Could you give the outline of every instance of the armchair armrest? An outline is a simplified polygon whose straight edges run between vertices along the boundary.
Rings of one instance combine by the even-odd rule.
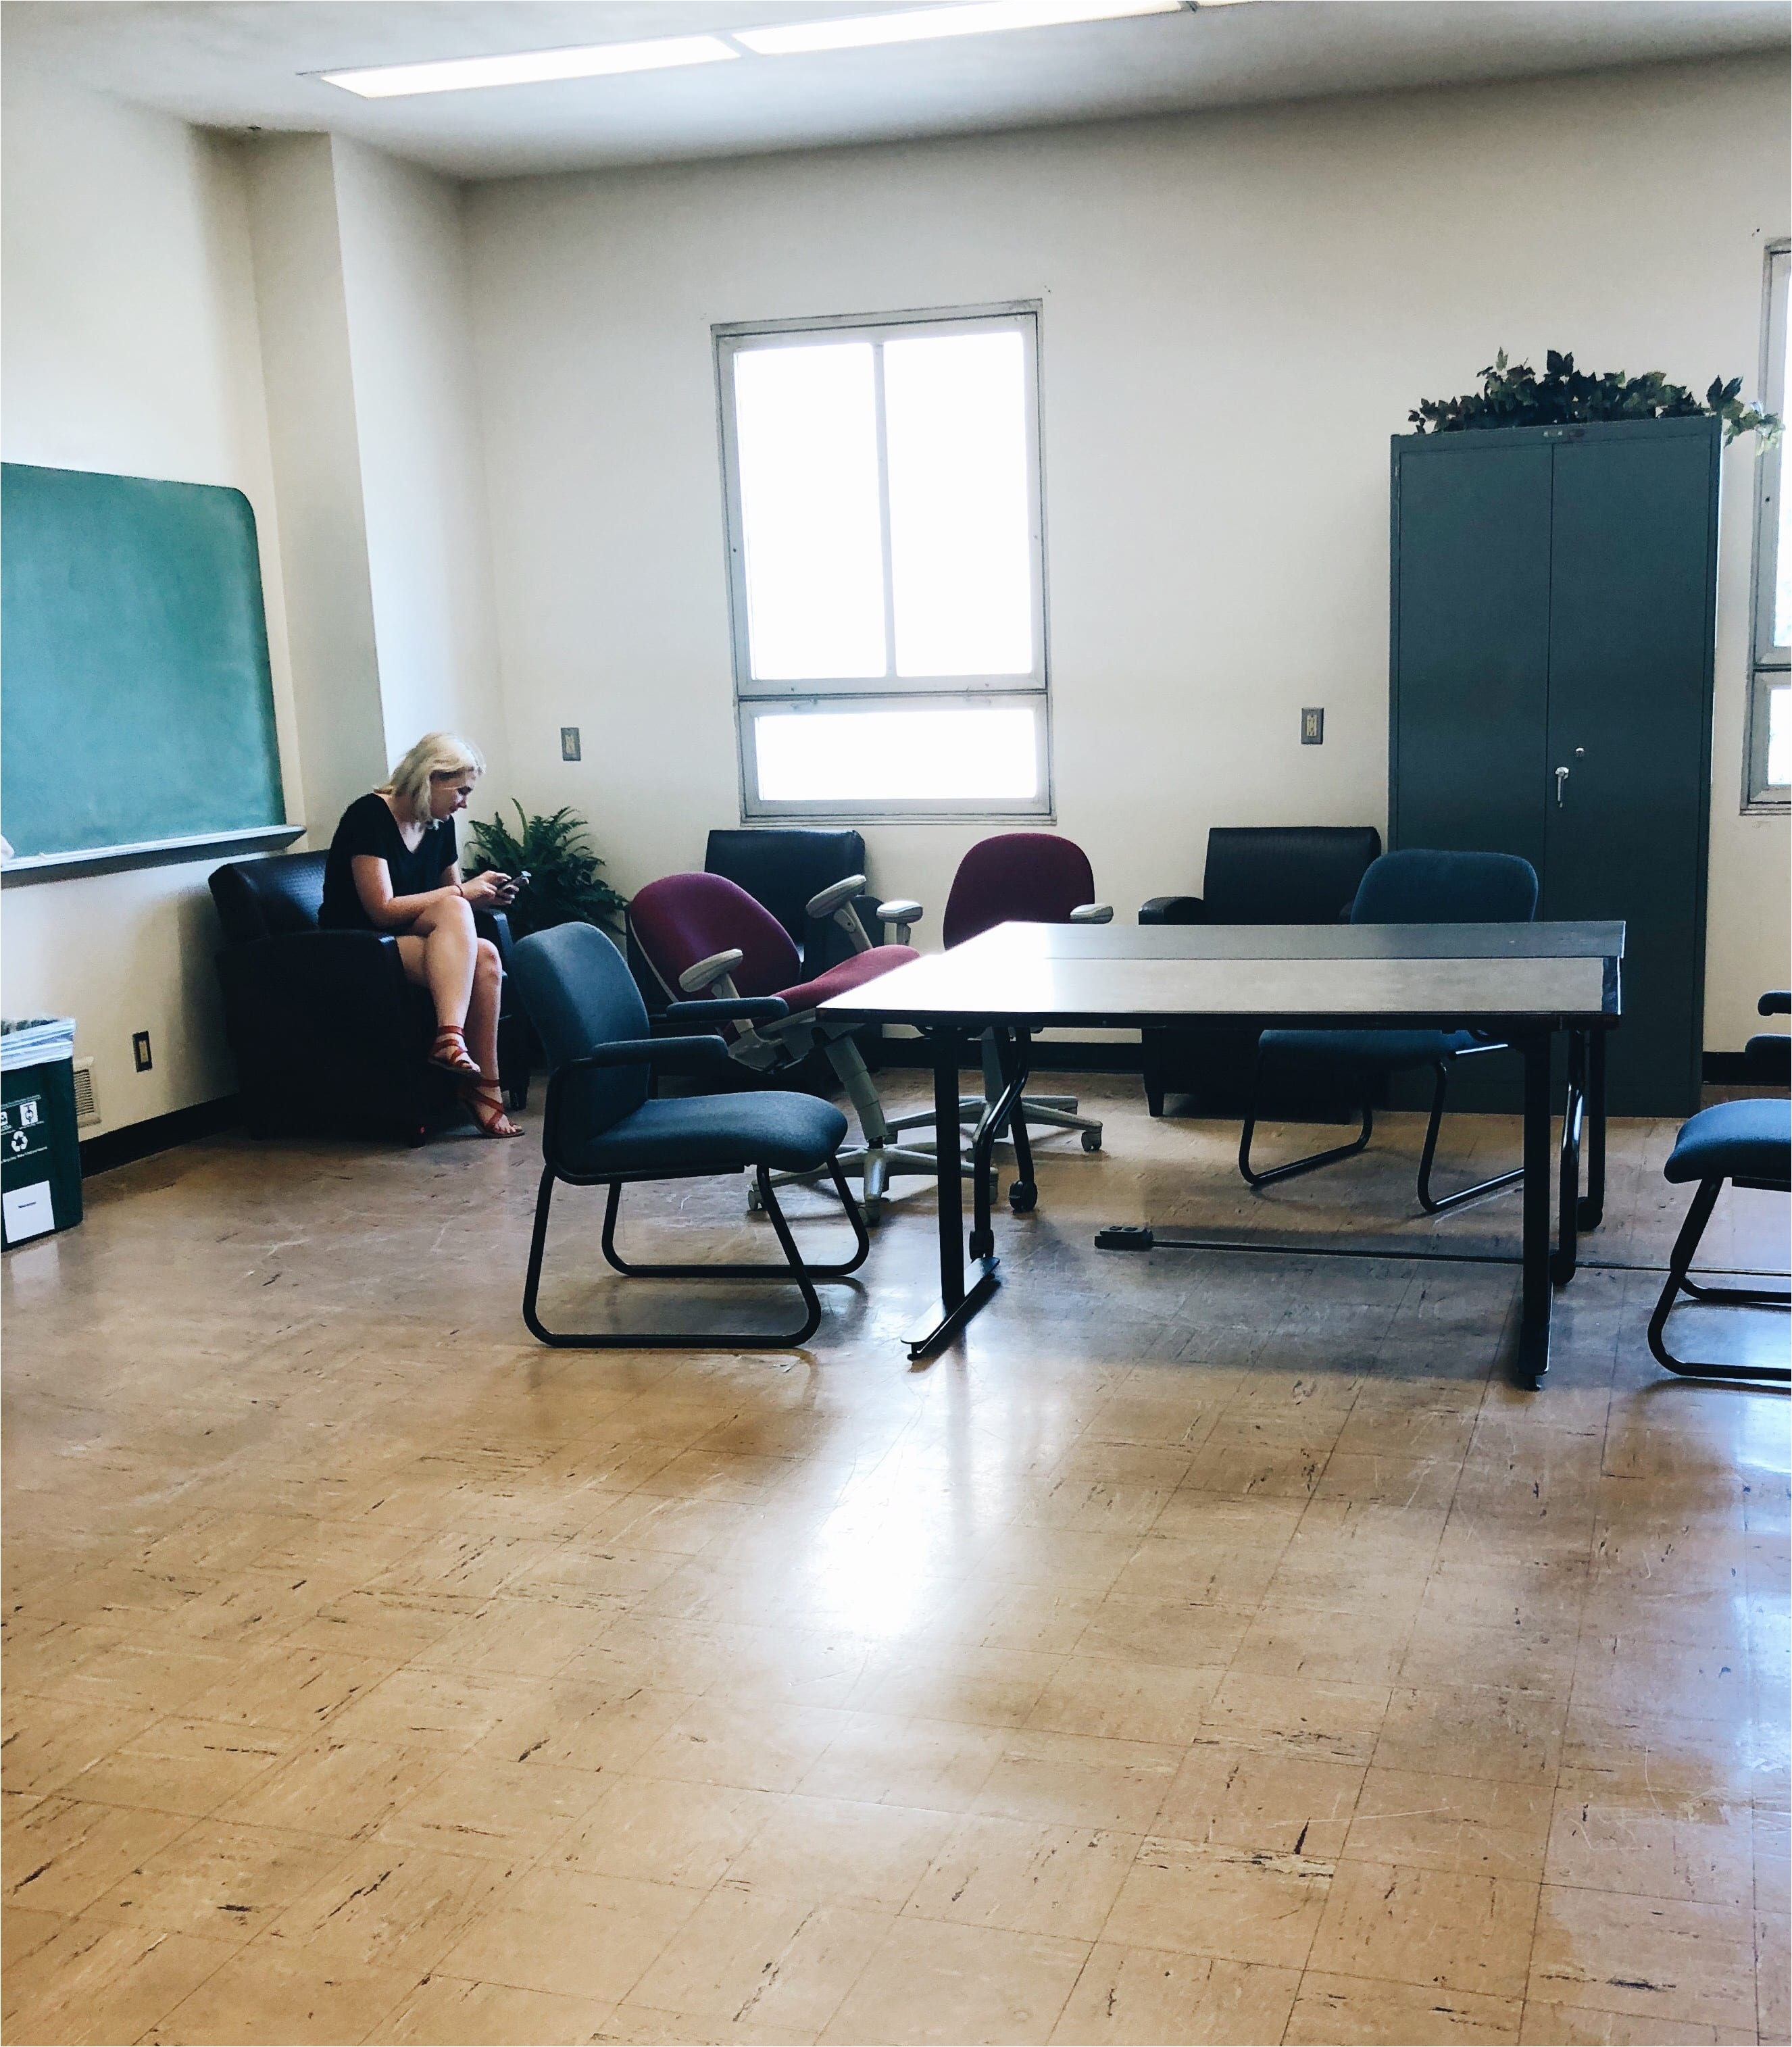
[[[727,1043],[718,1036],[707,1035],[618,1041],[594,1047],[586,1054],[562,1062],[554,1069],[554,1078],[582,1070],[648,1064],[659,1072],[693,1074],[715,1070],[730,1065]]]
[[[327,929],[271,934],[226,946],[216,955],[226,1027],[241,1082],[251,1093],[263,1085],[278,1093],[281,1060],[346,1058],[354,1064],[415,1060],[416,1005],[394,936],[368,931]]]
[[[1113,907],[1108,904],[1086,904],[1073,908],[1070,914],[1070,921],[1073,923],[1091,924],[1105,924],[1113,922]]]
[[[694,995],[730,977],[744,962],[744,952],[739,948],[725,950],[693,964],[679,976],[679,987],[688,995]]]
[[[1210,922],[1206,904],[1202,898],[1186,896],[1167,896],[1150,899],[1141,906],[1138,914],[1139,924],[1194,925]]]
[[[864,874],[854,874],[842,878],[818,892],[806,904],[806,915],[820,922],[832,918],[842,906],[864,891],[867,884]]]
[[[672,1003],[664,1014],[667,1023],[682,1023],[738,1021],[750,1022],[773,1021],[789,1015],[788,1005],[783,997],[773,996]]]
[[[507,967],[513,942],[513,937],[507,915],[502,910],[493,911],[475,909],[474,913],[475,928],[478,935],[492,942],[497,950],[501,960]]]
[[[1763,993],[1758,1003],[1758,1013],[1764,1016],[1777,1014],[1792,1014],[1792,991],[1778,990]]]
[[[387,933],[347,929],[321,929],[273,934],[225,949],[219,956],[219,971],[228,978],[279,987],[284,998],[305,1000],[351,994],[359,999],[378,999],[406,984],[395,937]]]

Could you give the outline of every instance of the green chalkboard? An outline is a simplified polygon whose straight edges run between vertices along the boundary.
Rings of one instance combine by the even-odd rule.
[[[281,823],[284,818],[254,520],[249,502],[237,489],[15,464],[0,465],[0,825],[18,857],[161,842]]]

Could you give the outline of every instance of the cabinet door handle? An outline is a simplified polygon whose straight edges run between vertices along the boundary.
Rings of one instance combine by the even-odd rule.
[[[1565,787],[1571,770],[1567,766],[1558,766],[1554,772],[1556,784],[1556,800],[1558,809],[1565,807]]]

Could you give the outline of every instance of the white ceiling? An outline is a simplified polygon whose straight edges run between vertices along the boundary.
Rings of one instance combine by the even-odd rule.
[[[370,103],[304,75],[323,69],[548,48],[881,10],[865,0],[6,0],[0,12],[6,59],[45,65],[91,87],[220,129],[340,132],[459,178],[473,179],[981,131],[1372,91],[1496,79],[1788,47],[1785,0],[1270,0],[1202,11],[799,56],[754,58],[684,69]]]

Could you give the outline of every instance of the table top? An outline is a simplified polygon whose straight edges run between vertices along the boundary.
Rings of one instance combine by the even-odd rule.
[[[827,1018],[978,1027],[997,1021],[1030,1025],[1125,1027],[1201,1017],[1254,1016],[1302,1025],[1338,1023],[1501,1029],[1521,1022],[1615,1023],[1620,1014],[1624,925],[1613,923],[1449,925],[1167,926],[1004,924],[946,952],[924,956],[820,1006]]]

